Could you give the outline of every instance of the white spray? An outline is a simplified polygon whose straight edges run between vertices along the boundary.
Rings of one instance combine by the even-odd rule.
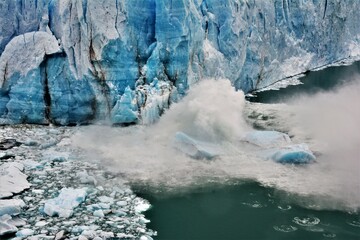
[[[305,203],[309,207],[355,210],[360,208],[359,151],[359,117],[360,83],[336,92],[314,96],[310,99],[305,97],[293,102],[291,106],[276,105],[273,110],[289,111],[295,116],[282,123],[293,132],[305,136],[312,136],[312,142],[327,143],[330,148],[318,148],[322,153],[317,163],[306,166],[283,165],[257,158],[254,153],[248,151],[238,140],[244,132],[251,130],[244,118],[245,99],[242,92],[235,91],[228,80],[204,80],[190,90],[187,96],[168,110],[158,123],[152,126],[137,126],[126,128],[115,128],[103,126],[92,126],[84,128],[73,138],[73,142],[88,151],[90,158],[111,170],[120,174],[133,183],[145,184],[166,190],[180,191],[185,188],[207,184],[213,182],[224,184],[234,180],[251,179],[306,199],[313,199]],[[224,155],[213,161],[201,161],[192,159],[173,148],[173,141],[176,131],[182,131],[202,140],[207,140],[220,145],[226,150]]]

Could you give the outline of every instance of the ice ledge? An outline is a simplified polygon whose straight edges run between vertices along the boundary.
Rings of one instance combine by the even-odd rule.
[[[4,51],[1,55],[0,60],[0,87],[2,87],[5,81],[9,78],[15,73],[20,73],[23,77],[30,71],[34,69],[38,68],[43,61],[46,55],[49,55],[61,52],[62,51],[59,44],[58,40],[52,35],[46,32],[40,32],[36,31],[23,34],[15,37],[9,42]]]

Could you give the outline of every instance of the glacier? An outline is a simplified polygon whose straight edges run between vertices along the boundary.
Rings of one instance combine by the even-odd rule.
[[[353,9],[360,9],[360,2],[351,0],[303,0],[295,1],[287,0],[261,1],[249,0],[179,0],[175,1],[155,0],[2,0],[0,7],[0,124],[27,123],[69,125],[85,124],[98,120],[105,120],[115,124],[152,123],[163,113],[170,104],[177,101],[197,82],[204,78],[228,78],[237,89],[247,92],[265,87],[286,78],[347,59],[360,60],[360,15]]]

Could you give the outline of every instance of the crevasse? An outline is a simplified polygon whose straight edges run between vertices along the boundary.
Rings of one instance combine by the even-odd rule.
[[[360,2],[351,0],[301,0],[297,1],[281,0],[222,0],[96,0],[3,0],[0,4],[0,123],[28,123],[69,125],[87,123],[100,119],[110,119],[112,123],[152,123],[168,105],[186,93],[187,89],[202,78],[228,78],[236,88],[246,92],[267,86],[282,79],[319,67],[350,58],[358,59],[360,55],[360,16],[355,10],[360,8]]]

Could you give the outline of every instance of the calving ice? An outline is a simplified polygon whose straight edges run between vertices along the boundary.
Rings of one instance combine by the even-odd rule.
[[[325,238],[358,239],[360,202],[359,179],[359,101],[358,62],[347,69],[331,92],[307,92],[310,96],[300,96],[301,90],[290,91],[291,99],[285,99],[283,104],[268,104],[255,95],[262,91],[272,96],[284,91],[278,89],[302,81],[301,77],[327,67],[327,75],[343,70],[330,66],[350,64],[360,59],[360,16],[356,10],[360,8],[360,1],[348,0],[222,0],[0,0],[0,239],[11,239],[142,239],[281,239],[295,236],[301,239],[321,239]],[[251,94],[261,104],[248,101]],[[350,69],[357,69],[355,74],[349,78]],[[331,85],[331,81],[326,81],[320,84]]]
[[[111,1],[63,0],[16,1],[4,0],[0,6],[0,25],[1,29],[0,46],[0,119],[2,123],[27,123],[68,125],[88,123],[104,119],[116,124],[141,123],[153,123],[169,104],[182,97],[193,84],[206,77],[229,78],[233,86],[246,92],[267,86],[277,81],[315,68],[324,66],[346,59],[357,59],[359,55],[359,15],[353,10],[360,8],[359,1],[247,1],[227,0],[223,1],[209,0],[198,1],[186,0],[171,1],[157,0],[121,0]]]

